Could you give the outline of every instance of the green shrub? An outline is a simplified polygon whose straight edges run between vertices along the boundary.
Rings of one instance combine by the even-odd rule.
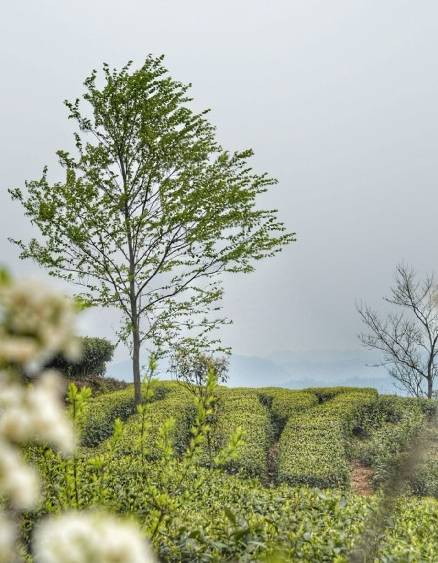
[[[427,427],[423,437],[425,446],[424,450],[421,455],[415,474],[410,478],[410,489],[414,495],[429,496],[438,498],[438,429],[436,419],[433,419]]]
[[[373,468],[374,472],[373,480],[375,485],[379,485],[385,481],[396,462],[422,428],[426,418],[424,411],[429,412],[428,403],[424,409],[425,403],[414,399],[391,396],[380,396],[361,412],[359,424],[362,430],[363,438],[353,446],[353,455],[363,463]]]
[[[249,472],[259,473],[258,460],[265,448],[257,448],[267,436],[263,429],[269,428],[269,402],[272,409],[276,397],[278,413],[290,412],[281,440],[294,429],[291,439],[282,441],[282,447],[289,445],[289,464],[282,467],[286,480],[295,485],[265,486],[257,479],[249,479],[193,464],[188,467],[178,457],[171,461],[158,461],[159,453],[156,444],[160,435],[159,426],[171,416],[177,421],[173,437],[179,451],[187,443],[191,425],[193,396],[173,382],[160,382],[155,397],[160,399],[146,405],[146,458],[140,455],[141,418],[136,413],[122,427],[119,445],[114,448],[116,441],[105,442],[109,449],[81,449],[75,467],[79,488],[78,509],[99,505],[133,517],[144,523],[149,536],[161,502],[170,507],[152,541],[161,561],[274,561],[280,553],[283,561],[327,561],[346,562],[355,543],[360,541],[370,513],[376,506],[377,497],[360,497],[349,492],[295,487],[296,483],[307,482],[326,487],[328,483],[345,484],[346,448],[348,433],[360,423],[372,433],[388,425],[394,428],[405,423],[413,413],[424,418],[423,408],[417,401],[389,398],[377,399],[375,393],[353,390],[316,405],[307,397],[307,393],[275,391],[270,394],[249,389],[220,390],[217,435],[223,441],[228,430],[245,424],[250,433],[249,448],[237,467],[246,470],[246,459],[250,460]],[[438,506],[437,501],[408,499],[400,502],[392,523],[383,534],[378,562],[438,561],[436,534]],[[52,452],[48,464],[41,447],[32,458],[39,466],[45,478],[44,499],[39,515],[59,509],[59,492],[65,479],[61,458]],[[87,421],[94,415],[98,426],[106,417],[106,426],[112,428],[114,413],[111,404],[123,404],[123,394],[129,390],[103,395],[91,401]],[[25,541],[29,538],[36,514],[24,515],[22,530]],[[380,417],[380,426],[372,421],[372,412]],[[151,497],[151,487],[158,493]],[[336,473],[336,462],[341,470]]]
[[[259,391],[260,398],[263,404],[267,405],[271,411],[272,415],[276,418],[284,421],[292,415],[316,405],[318,401],[317,397],[311,392],[299,391],[282,388],[264,388]]]
[[[93,397],[105,393],[126,389],[130,384],[126,382],[106,377],[91,375],[78,378],[74,377],[68,378],[68,382],[74,382],[78,388],[88,387],[91,389]]]
[[[171,436],[176,452],[181,453],[187,445],[196,409],[194,404],[193,395],[180,384],[172,382],[161,382],[155,397],[160,399],[153,401],[145,406],[144,414],[135,413],[124,426],[118,450],[119,455],[138,455],[141,451],[149,459],[156,459],[160,454],[158,443],[160,427],[169,419],[173,419],[175,423]]]
[[[189,562],[202,561],[259,561],[280,551],[286,561],[343,561],[347,556],[355,540],[361,533],[374,500],[334,491],[321,491],[317,489],[261,486],[260,481],[245,479],[219,470],[193,466],[181,484],[181,467],[177,465],[166,489],[167,495],[181,499],[171,517],[164,520],[153,542],[161,561]],[[144,468],[138,455],[123,455],[110,458],[110,471],[105,472],[106,504],[121,514],[128,514],[147,524],[153,520],[156,507],[145,492],[144,474],[150,482],[160,484],[162,464],[150,460]],[[94,467],[85,457],[79,461],[78,474],[80,481],[80,507],[85,508],[93,504],[92,483],[96,475]]]
[[[268,410],[260,401],[256,391],[249,389],[223,389],[219,390],[219,400],[214,418],[211,424],[211,434],[205,449],[204,462],[208,462],[228,441],[231,435],[238,427],[244,431],[244,443],[239,449],[239,457],[228,465],[228,469],[232,471],[240,470],[249,475],[256,475],[262,477],[266,476],[266,458],[272,438],[271,422]]]
[[[66,376],[70,378],[83,378],[89,376],[104,376],[106,369],[106,364],[112,360],[113,354],[115,347],[111,342],[104,338],[90,337],[80,337],[81,349],[81,358],[76,362],[71,362],[67,360],[62,356],[58,356],[53,359],[48,367],[56,369],[63,373]]]
[[[378,561],[383,563],[414,562],[438,562],[438,543],[437,539],[438,519],[438,503],[431,499],[423,499],[407,498],[399,501],[399,507],[391,526],[387,528],[385,537],[378,554]]]
[[[85,416],[82,430],[81,443],[86,447],[94,447],[98,445],[112,434],[114,422],[117,417],[124,421],[135,412],[134,391],[131,385],[128,388],[118,391],[103,394],[91,399],[86,407]]]
[[[157,540],[160,558],[165,561],[284,561],[299,561],[311,563],[318,561],[345,561],[354,541],[361,532],[372,500],[343,494],[333,491],[322,492],[305,488],[297,489],[286,487],[265,488],[255,481],[249,481],[233,476],[228,477],[216,471],[211,471],[205,475],[201,469],[193,479],[205,478],[205,486],[195,495],[187,494],[187,501],[171,524],[164,529]],[[271,558],[274,554],[281,554],[281,559]]]
[[[411,477],[409,485],[411,493],[418,496],[426,496],[438,498],[438,453],[435,448],[433,455],[428,455],[420,464],[416,471],[414,476]]]
[[[377,394],[377,390],[370,388],[357,388],[341,386],[336,387],[329,387],[307,388],[302,391],[313,393],[317,398],[320,403],[330,400],[337,396],[341,394],[346,393],[350,394],[354,392],[361,393],[370,393]]]
[[[295,415],[289,417],[280,438],[278,461],[278,476],[280,481],[285,481],[293,485],[302,484],[320,487],[346,486],[349,478],[349,470],[347,440],[354,427],[357,414],[360,409],[374,401],[377,394],[374,390],[363,390],[355,389],[348,392],[341,392],[334,394],[333,398]]]

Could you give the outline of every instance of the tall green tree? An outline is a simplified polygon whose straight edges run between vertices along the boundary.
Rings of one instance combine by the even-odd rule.
[[[41,235],[26,242],[14,240],[21,250],[20,258],[31,258],[49,270],[50,274],[80,285],[82,299],[93,305],[118,307],[123,315],[121,334],[131,345],[136,399],[140,398],[140,353],[142,343],[148,340],[158,346],[172,341],[187,329],[198,330],[198,338],[203,338],[222,321],[208,314],[218,306],[221,297],[223,272],[251,272],[256,261],[273,255],[294,238],[277,219],[275,210],[263,210],[256,206],[256,197],[277,182],[267,175],[254,173],[248,164],[252,150],[229,153],[215,140],[215,129],[206,118],[207,111],[197,113],[190,108],[189,86],[170,78],[163,64],[163,57],[148,56],[140,69],[134,71],[130,62],[119,71],[104,64],[102,76],[94,70],[85,81],[83,98],[65,102],[70,117],[79,126],[75,135],[76,155],[60,150],[57,154],[65,175],[63,182],[49,183],[46,167],[40,179],[26,182],[26,189],[10,189],[12,198],[21,202],[26,214]]]

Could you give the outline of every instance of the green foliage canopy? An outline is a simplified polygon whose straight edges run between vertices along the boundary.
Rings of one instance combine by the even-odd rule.
[[[63,181],[50,184],[46,168],[40,179],[27,182],[26,189],[10,189],[12,198],[19,201],[41,237],[25,242],[16,239],[22,258],[31,258],[49,270],[50,274],[81,286],[81,300],[94,305],[118,307],[124,313],[121,335],[131,343],[133,351],[133,369],[137,400],[140,396],[140,374],[139,355],[142,342],[147,341],[160,348],[174,342],[184,333],[194,331],[201,347],[212,341],[211,331],[224,321],[212,316],[222,296],[221,273],[226,272],[250,272],[257,260],[272,256],[295,239],[277,218],[276,211],[260,209],[257,197],[277,182],[267,174],[255,174],[247,163],[253,151],[227,152],[215,140],[215,129],[206,118],[206,111],[197,114],[190,107],[189,86],[169,78],[161,57],[148,56],[140,69],[132,70],[130,62],[120,70],[112,70],[104,64],[102,81],[95,70],[86,80],[83,100],[65,101],[71,119],[76,122],[79,131],[75,133],[76,157],[62,149],[57,153],[66,177]],[[88,102],[89,112],[82,110],[82,101]]]
[[[65,375],[69,377],[74,377],[81,378],[94,375],[99,376],[105,376],[106,364],[112,360],[115,345],[105,338],[91,337],[80,337],[81,351],[80,359],[76,362],[70,361],[60,355],[55,357],[50,363],[49,367],[60,370]]]

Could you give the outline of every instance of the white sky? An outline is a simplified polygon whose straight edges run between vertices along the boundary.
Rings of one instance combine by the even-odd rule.
[[[217,125],[219,139],[227,149],[255,148],[254,168],[276,176],[281,183],[265,199],[265,205],[278,207],[287,226],[298,234],[298,242],[248,276],[226,279],[225,311],[235,322],[223,332],[224,340],[236,353],[262,355],[278,350],[355,349],[360,325],[353,303],[362,298],[377,304],[390,285],[395,264],[403,259],[422,272],[437,268],[438,140],[438,75],[435,67],[438,48],[438,3],[431,1],[381,0],[289,0],[268,2],[256,0],[209,2],[203,1],[67,0],[3,1],[0,20],[0,52],[1,194],[0,248],[3,261],[15,272],[36,272],[36,266],[19,263],[15,249],[6,240],[7,236],[26,237],[31,232],[19,206],[10,202],[6,189],[37,177],[46,162],[56,179],[55,150],[72,147],[71,127],[61,101],[81,95],[84,76],[104,61],[117,67],[132,59],[139,64],[147,53],[164,54],[173,78],[192,83],[197,108],[212,107],[211,120]],[[90,334],[111,336],[116,316],[97,311],[88,314],[84,325]]]

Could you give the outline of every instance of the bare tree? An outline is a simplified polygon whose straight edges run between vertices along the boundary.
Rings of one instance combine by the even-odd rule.
[[[403,264],[396,267],[395,284],[385,301],[397,307],[399,311],[390,314],[384,319],[380,318],[376,311],[365,304],[358,306],[358,312],[370,333],[358,335],[362,343],[367,348],[381,351],[384,357],[378,365],[387,367],[390,375],[405,389],[411,394],[418,397],[426,396],[432,398],[434,390],[434,384],[438,371],[437,359],[438,351],[438,309],[436,301],[436,287],[433,275],[429,275],[423,280],[418,280],[414,271]]]

